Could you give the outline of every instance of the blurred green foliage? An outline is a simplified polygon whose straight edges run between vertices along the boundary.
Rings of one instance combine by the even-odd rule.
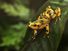
[[[5,3],[1,3],[0,5],[0,9],[2,9],[9,15],[18,16],[22,18],[25,19],[27,18],[28,20],[29,14],[29,10],[26,6],[19,4],[15,4],[13,5]],[[23,17],[24,17],[25,18],[23,18]]]
[[[2,33],[4,34],[2,39],[3,41],[2,45],[1,43],[0,46],[6,46],[15,45],[15,46],[19,44],[17,43],[20,43],[24,37],[25,36],[26,28],[24,24],[20,23],[15,25],[10,26],[10,28],[9,28]]]
[[[19,47],[20,48],[20,45],[19,44],[22,42],[23,43],[22,41],[23,41],[23,38],[25,37],[26,29],[27,29],[26,24],[25,24],[22,22],[24,19],[26,23],[26,21],[30,20],[29,14],[30,15],[30,9],[28,7],[23,4],[21,4],[21,0],[17,0],[13,5],[12,2],[9,3],[7,3],[7,0],[5,2],[3,1],[3,2],[0,2],[0,10],[4,10],[4,13],[6,13],[7,14],[6,19],[8,19],[7,17],[9,16],[9,17],[12,16],[12,17],[17,17],[22,20],[22,21],[19,21],[18,23],[12,24],[11,25],[8,25],[6,24],[7,26],[3,25],[1,26],[1,24],[0,24],[0,35],[1,35],[1,40],[2,40],[2,43],[0,43],[0,47],[5,47],[6,46],[8,47],[8,46],[11,46],[11,45],[16,47]],[[5,21],[7,21],[7,20],[3,21],[3,24],[5,24]],[[14,19],[10,20],[13,21]],[[3,18],[4,20],[5,18]],[[3,26],[5,26],[4,28]],[[5,16],[2,16],[5,17]],[[11,18],[8,18],[11,19]],[[2,18],[2,17],[0,16]],[[0,15],[1,15],[1,14]],[[4,15],[4,14],[3,14]],[[9,22],[10,23],[10,22]],[[6,28],[6,29],[5,29]]]

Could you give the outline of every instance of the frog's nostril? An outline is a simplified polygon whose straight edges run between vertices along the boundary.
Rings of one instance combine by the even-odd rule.
[[[36,26],[36,25],[37,24],[33,25]]]

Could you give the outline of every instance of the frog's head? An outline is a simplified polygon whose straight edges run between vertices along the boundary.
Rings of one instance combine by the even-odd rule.
[[[28,25],[30,28],[36,30],[34,29],[39,29],[39,28],[41,25],[41,23],[37,21],[33,22],[29,22],[29,25]]]

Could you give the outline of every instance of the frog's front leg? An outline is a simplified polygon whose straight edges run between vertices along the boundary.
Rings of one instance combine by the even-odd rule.
[[[49,39],[49,25],[48,23],[45,27],[46,28],[45,37],[46,35]]]
[[[46,34],[49,34],[49,24],[47,24],[46,27]]]
[[[33,37],[32,35],[33,41],[35,39],[37,34],[37,30],[34,30]]]

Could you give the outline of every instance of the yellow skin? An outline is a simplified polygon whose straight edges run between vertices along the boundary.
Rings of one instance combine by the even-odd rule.
[[[32,37],[34,40],[37,33],[37,30],[40,29],[46,28],[47,32],[44,33],[49,34],[49,20],[44,18],[41,19],[39,19],[33,22],[30,22],[29,27],[33,29],[34,31],[34,36]]]
[[[51,20],[52,19],[59,18],[59,17],[61,14],[61,9],[58,7],[55,11],[50,7],[52,6],[49,6],[45,9],[47,10],[40,14],[43,16],[39,16],[37,20],[33,22],[29,22],[29,25],[28,26],[34,30],[34,36],[32,37],[34,40],[37,33],[37,30],[40,29],[46,28],[47,31],[44,33],[49,34],[49,24]],[[48,35],[48,37],[49,37],[49,36]]]

